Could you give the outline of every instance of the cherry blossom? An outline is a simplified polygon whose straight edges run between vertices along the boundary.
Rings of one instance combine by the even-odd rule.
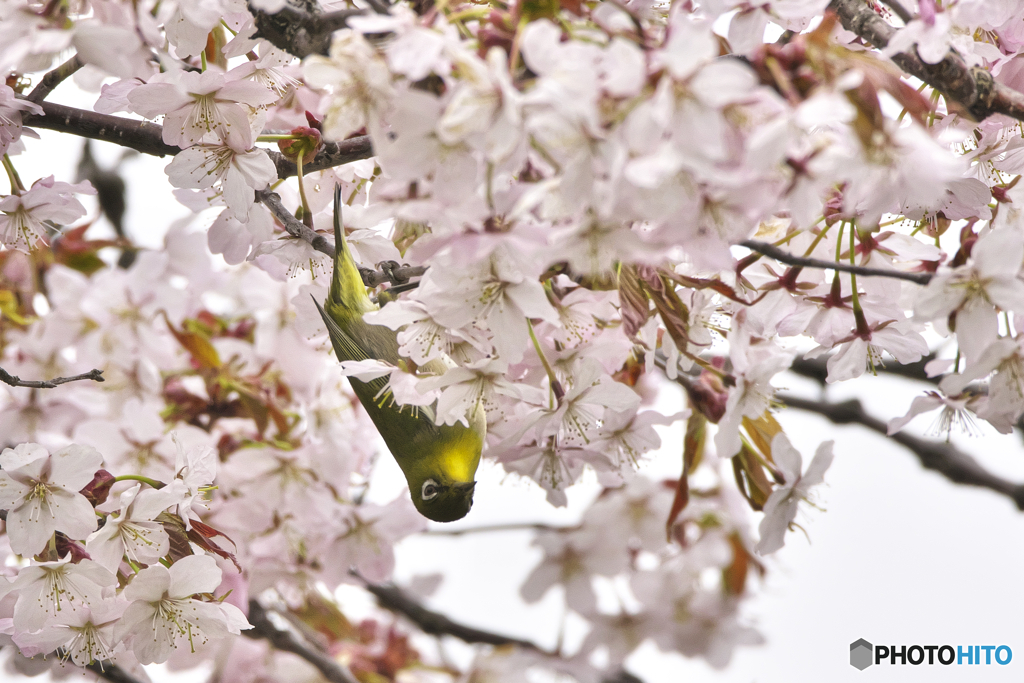
[[[825,473],[833,459],[833,441],[827,441],[820,445],[806,471],[802,471],[802,459],[800,453],[791,445],[785,434],[779,434],[772,440],[772,455],[785,479],[785,484],[773,491],[764,507],[765,516],[758,527],[761,537],[756,546],[757,553],[764,555],[771,554],[783,547],[785,533],[794,522],[800,502],[809,500],[811,488],[821,484]]]
[[[142,485],[138,484],[120,495],[116,514],[110,514],[101,528],[91,534],[86,540],[86,550],[95,561],[112,572],[117,571],[124,555],[130,563],[150,565],[155,563],[169,551],[169,539],[162,525],[153,520],[171,504],[175,497],[170,491],[150,489],[141,490]]]
[[[6,85],[0,85],[0,155],[7,153],[13,143],[18,141],[25,131],[22,127],[22,112],[40,114],[44,112],[39,105],[16,98],[13,89]]]
[[[225,74],[212,69],[202,73],[180,72],[158,82],[151,81],[137,87],[128,94],[128,99],[135,112],[147,117],[164,116],[163,140],[168,144],[186,148],[201,142],[208,133],[214,132],[222,142],[238,152],[245,152],[251,148],[254,140],[250,118],[255,108],[272,103],[278,96],[263,85],[246,80],[228,79]]]
[[[130,639],[132,652],[142,664],[166,661],[181,640],[187,641],[193,650],[211,638],[219,638],[251,627],[240,611],[233,604],[205,602],[192,598],[195,594],[212,593],[221,582],[221,571],[210,556],[189,556],[174,563],[169,569],[159,564],[144,569],[134,576],[124,591],[124,597],[131,602],[115,629],[118,640]]]
[[[29,557],[43,551],[56,530],[62,532],[72,539],[83,539],[96,528],[96,518],[91,504],[79,491],[89,483],[102,462],[102,456],[94,449],[86,446],[72,445],[50,454],[44,447],[37,444],[22,444],[12,449],[7,447],[0,456],[0,505],[7,510],[7,531],[13,551]]]
[[[54,180],[53,175],[36,181],[26,192],[3,197],[0,201],[0,244],[27,252],[34,248],[37,240],[45,237],[52,229],[46,223],[51,221],[60,224],[71,223],[85,214],[85,209],[74,194],[93,194],[96,192],[87,181],[76,185]]]

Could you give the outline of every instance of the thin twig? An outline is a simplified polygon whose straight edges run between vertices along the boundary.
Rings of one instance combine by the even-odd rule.
[[[924,285],[928,283],[934,276],[930,273],[911,273],[902,271],[860,266],[825,260],[797,256],[770,244],[753,240],[746,240],[737,244],[769,257],[790,265],[821,269],[830,269],[865,276],[884,277],[909,281]]]
[[[84,66],[84,64],[76,53],[76,54],[52,70],[46,73],[37,85],[28,95],[26,99],[39,105],[57,86]]]
[[[483,630],[457,623],[445,615],[428,609],[394,585],[388,584],[379,585],[367,583],[364,588],[375,596],[381,607],[406,617],[424,632],[433,635],[449,635],[468,643],[477,643],[495,645],[514,645],[551,656],[558,656],[530,641]]]
[[[993,114],[1001,113],[1018,120],[1024,120],[1024,95],[996,81],[988,70],[980,67],[969,68],[960,55],[951,49],[938,64],[926,64],[915,51],[897,53],[891,57],[892,61],[905,72],[920,79],[942,93],[951,102],[962,106],[975,120],[980,121]],[[878,49],[885,49],[897,30],[861,0],[832,0],[829,6],[838,16],[844,28],[854,33]]]
[[[248,619],[253,628],[242,632],[248,637],[255,639],[265,639],[278,650],[294,654],[316,667],[329,683],[359,683],[348,669],[326,654],[307,642],[292,630],[281,630],[271,621],[266,610],[255,600],[250,600]]]
[[[875,370],[880,373],[897,376],[934,385],[938,384],[941,377],[928,377],[924,367],[930,362],[935,359],[935,355],[929,354],[917,362],[904,364],[894,363],[876,366]],[[828,356],[822,356],[811,359],[798,357],[794,360],[789,370],[797,374],[813,380],[823,387],[827,384],[828,371],[827,366]]]
[[[576,525],[570,526],[558,526],[540,523],[512,523],[510,524],[500,524],[463,528],[451,529],[447,528],[426,530],[423,534],[435,536],[458,536],[470,534],[521,531],[546,531],[559,532],[570,531],[580,528]]]
[[[256,192],[257,199],[267,207],[289,234],[310,243],[314,250],[333,258],[335,253],[334,242],[307,226],[295,217],[283,204],[279,195],[269,190]],[[363,280],[368,287],[375,287],[385,282],[404,282],[414,277],[420,277],[427,271],[426,266],[406,266],[376,270],[360,270]]]
[[[279,195],[269,190],[261,190],[256,193],[256,198],[266,206],[289,234],[307,242],[316,250],[333,258],[335,251],[334,243],[297,219],[282,203]]]
[[[66,383],[82,380],[91,380],[99,382],[105,381],[102,375],[102,370],[94,369],[86,373],[69,377],[59,377],[48,380],[23,380],[16,376],[12,375],[2,368],[0,368],[0,381],[13,387],[21,387],[41,389],[50,389]]]
[[[1000,478],[985,470],[974,458],[958,449],[950,443],[926,440],[901,432],[888,436],[887,424],[868,414],[857,399],[836,403],[802,398],[785,394],[776,394],[775,399],[791,407],[823,416],[836,424],[857,424],[889,438],[911,451],[918,459],[924,468],[934,470],[955,483],[989,489],[1009,497],[1020,510],[1024,510],[1024,486]]]
[[[399,588],[391,584],[374,584],[366,583],[365,588],[376,597],[379,605],[387,610],[405,617],[411,621],[425,633],[437,636],[452,636],[470,644],[487,644],[497,646],[513,645],[527,649],[549,657],[559,657],[558,653],[546,650],[531,641],[483,630],[457,623],[445,615],[426,608]],[[606,674],[601,678],[601,683],[644,683],[639,678],[624,669],[619,669],[612,673]]]
[[[94,661],[84,667],[109,683],[144,683],[139,679],[134,677],[119,666],[108,661],[103,662]]]

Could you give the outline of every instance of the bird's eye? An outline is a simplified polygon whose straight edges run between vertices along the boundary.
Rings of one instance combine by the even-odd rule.
[[[421,491],[421,496],[423,500],[431,500],[439,493],[439,487],[435,481],[430,478],[423,483]]]

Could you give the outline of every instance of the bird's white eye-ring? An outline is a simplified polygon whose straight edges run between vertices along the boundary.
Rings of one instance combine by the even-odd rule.
[[[439,492],[439,485],[432,479],[428,479],[423,483],[421,491],[421,496],[423,500],[430,500],[437,496]]]

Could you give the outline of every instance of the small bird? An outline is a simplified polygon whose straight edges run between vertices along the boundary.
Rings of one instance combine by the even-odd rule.
[[[434,521],[448,522],[463,518],[472,506],[476,473],[486,432],[486,417],[482,407],[477,407],[468,420],[469,427],[457,422],[454,426],[435,425],[433,408],[396,405],[387,388],[387,378],[381,378],[365,382],[349,377],[353,390],[371,418],[407,479],[413,503],[421,514]],[[396,332],[386,327],[365,323],[363,314],[378,308],[371,300],[345,239],[341,217],[341,191],[336,187],[334,198],[335,261],[331,287],[324,307],[315,301],[329,333],[336,355],[340,361],[378,359],[401,368],[408,364],[399,356]],[[443,360],[434,360],[420,368],[428,373],[441,374],[449,367]]]

